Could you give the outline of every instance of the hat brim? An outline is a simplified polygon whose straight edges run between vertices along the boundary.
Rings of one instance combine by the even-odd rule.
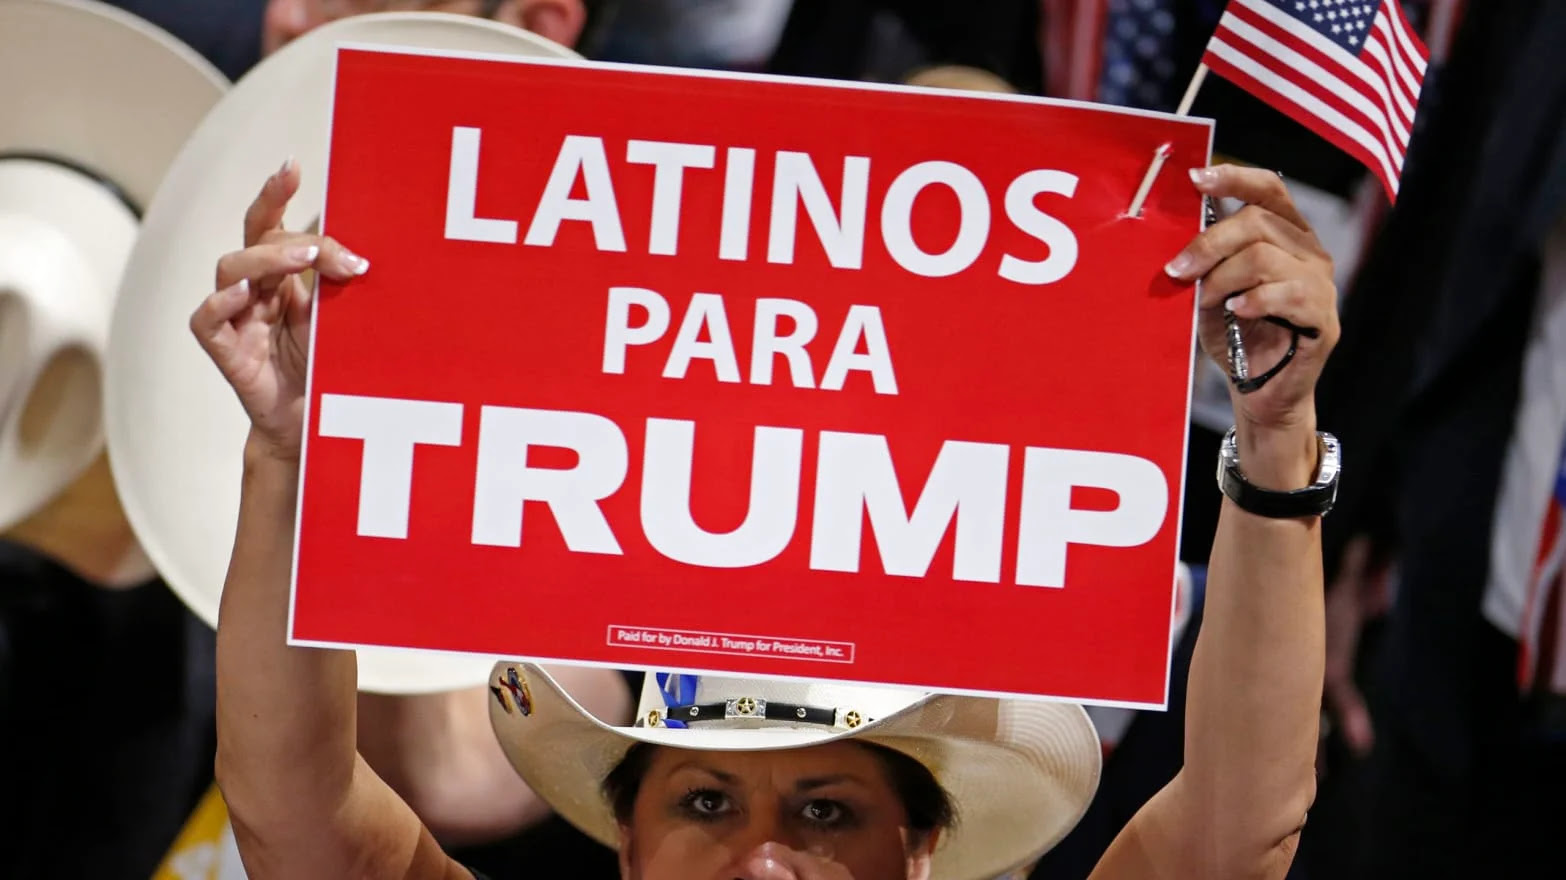
[[[636,742],[698,750],[757,751],[802,748],[840,740],[862,740],[897,750],[923,763],[952,797],[958,819],[957,827],[942,839],[933,857],[932,880],[988,880],[1029,864],[1061,840],[1080,819],[1097,789],[1102,755],[1096,731],[1082,708],[1074,704],[950,695],[929,695],[902,711],[846,731],[791,729],[680,729],[613,726],[593,717],[544,670],[532,664],[501,662],[491,672],[490,719],[506,756],[523,779],[566,820],[608,847],[618,845],[618,824],[600,786]],[[521,706],[505,685],[512,670],[518,675],[529,705]]]
[[[187,137],[227,88],[228,80],[194,50],[148,22],[107,4],[77,0],[11,0],[0,4],[0,29],[4,47],[0,58],[0,154],[28,153],[52,157],[76,165],[120,189],[135,208],[144,210]]]
[[[290,155],[300,162],[304,182],[288,208],[285,224],[295,230],[314,222],[323,202],[336,45],[343,42],[516,55],[578,57],[570,50],[520,29],[478,18],[436,13],[387,13],[346,18],[321,27],[284,47],[245,76],[203,121],[176,160],[148,209],[121,285],[110,336],[105,394],[106,432],[118,492],[137,537],[170,587],[200,617],[214,626],[238,513],[242,446],[249,424],[234,395],[187,330],[190,312],[210,292],[216,259],[239,246],[241,221],[261,184]],[[373,649],[359,651],[359,685],[366,691],[399,694],[432,692],[480,685],[493,659],[467,655]]]
[[[135,213],[145,206],[190,132],[227,89],[227,80],[193,50],[151,24],[111,6],[74,0],[12,0],[0,4],[0,155],[6,172],[0,180],[0,217],[8,221],[4,273],[0,284],[33,301],[34,358],[6,358],[0,387],[0,529],[8,529],[47,506],[103,451],[98,366],[120,276],[135,233]],[[89,368],[41,394],[49,414],[42,439],[26,444],[16,436],[23,400],[31,400],[37,375],[51,342],[82,353]],[[37,339],[42,316],[38,308],[69,324],[67,339]],[[12,335],[4,339],[13,357],[30,346]]]

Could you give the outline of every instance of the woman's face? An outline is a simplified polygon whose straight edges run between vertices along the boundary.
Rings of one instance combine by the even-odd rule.
[[[755,752],[714,752],[659,748],[653,755],[638,790],[629,826],[621,828],[621,876],[633,880],[924,880],[936,835],[909,833],[907,815],[877,755],[854,743],[840,742],[801,749]]]

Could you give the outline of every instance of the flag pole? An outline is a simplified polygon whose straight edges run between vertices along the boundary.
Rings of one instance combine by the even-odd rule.
[[[1145,202],[1157,177],[1171,152],[1171,145],[1166,143],[1158,148],[1127,212],[1127,216],[1135,218],[1140,217]],[[1200,64],[1188,85],[1176,112],[1176,116],[1187,116],[1210,70],[1205,64]]]
[[[1204,63],[1199,65],[1188,86],[1176,113],[1179,116],[1187,116],[1209,72],[1208,66]]]

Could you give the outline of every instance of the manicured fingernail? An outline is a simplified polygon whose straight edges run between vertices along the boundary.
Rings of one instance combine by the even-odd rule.
[[[235,300],[242,299],[247,299],[249,295],[249,283],[248,279],[241,279],[240,281],[223,290],[225,296]]]
[[[295,246],[290,248],[286,251],[285,255],[291,262],[298,263],[313,263],[319,254],[319,247],[314,245],[306,247]]]
[[[291,156],[284,160],[285,161],[277,172],[277,177],[282,177],[287,175],[294,168],[296,160]]]
[[[1209,167],[1195,168],[1190,169],[1189,174],[1193,183],[1198,186],[1204,186],[1216,182],[1218,175],[1216,169]]]
[[[370,264],[368,260],[345,249],[340,254],[340,264],[344,271],[356,276],[366,274]]]
[[[1246,307],[1247,301],[1245,295],[1241,294],[1229,298],[1224,301],[1224,310],[1232,313],[1239,309]]]
[[[1172,277],[1177,278],[1184,278],[1194,266],[1194,258],[1186,253],[1180,253],[1165,266],[1166,273]]]

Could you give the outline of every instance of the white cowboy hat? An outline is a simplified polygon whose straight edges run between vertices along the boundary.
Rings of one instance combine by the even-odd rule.
[[[227,80],[195,52],[147,22],[104,4],[74,0],[0,0],[0,317],[0,530],[5,530],[45,506],[92,462],[103,446],[100,375],[113,300],[122,269],[137,233],[138,211],[146,205],[186,137],[226,88]]]
[[[193,133],[148,208],[119,292],[108,355],[105,426],[117,489],[129,519],[148,556],[176,594],[200,617],[214,625],[237,519],[242,447],[249,423],[235,396],[187,330],[190,312],[212,288],[216,259],[241,246],[242,217],[264,180],[289,156],[298,158],[305,178],[287,213],[286,225],[294,230],[312,225],[323,204],[335,47],[340,42],[539,56],[576,57],[572,51],[525,31],[483,19],[435,13],[390,13],[344,18],[289,43],[242,78]],[[492,658],[368,648],[359,652],[359,687],[384,694],[429,692],[481,685]]]
[[[542,669],[530,664],[501,662],[492,669],[490,719],[505,752],[521,777],[565,819],[609,847],[617,846],[618,823],[600,785],[636,742],[686,749],[748,751],[796,748],[845,739],[862,739],[906,754],[927,767],[953,800],[958,823],[938,844],[932,863],[932,880],[991,880],[1028,865],[1053,846],[1081,819],[1097,788],[1101,765],[1100,742],[1084,710],[1074,704],[948,695],[812,681],[700,677],[675,711],[649,673],[634,727],[612,727],[591,716]]]

